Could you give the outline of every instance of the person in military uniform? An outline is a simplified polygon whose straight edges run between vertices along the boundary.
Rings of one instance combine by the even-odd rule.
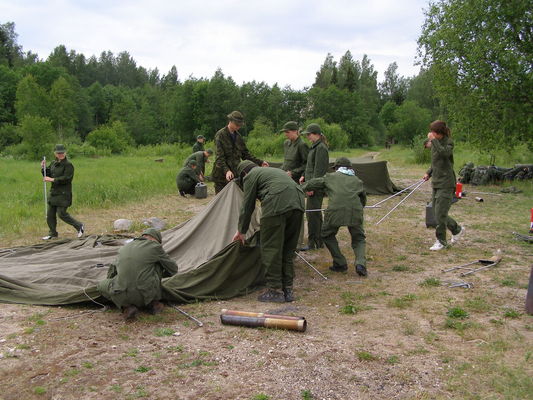
[[[147,228],[140,237],[134,239],[119,250],[118,259],[110,267],[107,278],[97,284],[97,288],[102,295],[113,302],[123,313],[126,320],[135,319],[141,307],[147,307],[150,313],[155,314],[161,312],[164,306],[160,301],[162,299],[161,278],[172,276],[177,273],[178,267],[175,261],[170,258],[161,245],[162,241],[161,233],[154,228]]]
[[[309,151],[309,147],[303,141],[300,137],[299,134],[298,124],[293,121],[288,121],[283,127],[280,132],[284,133],[287,139],[284,143],[284,161],[281,167],[297,184],[306,167],[307,159]]]
[[[219,192],[235,177],[238,164],[242,160],[249,160],[260,166],[268,166],[267,162],[257,158],[251,154],[247,148],[245,142],[237,130],[244,125],[244,116],[238,111],[233,111],[228,116],[228,125],[217,132],[215,136],[216,154],[215,163],[213,167],[212,176],[215,187],[215,193]]]
[[[242,184],[244,192],[244,198],[239,217],[238,229],[232,240],[240,240],[244,245],[245,235],[248,230],[252,214],[255,208],[257,199],[261,201],[260,238],[261,262],[265,272],[266,290],[258,297],[258,301],[269,302],[289,302],[294,301],[293,286],[294,272],[293,261],[304,209],[304,194],[300,187],[281,169],[273,168],[258,168],[254,162],[247,160],[240,162],[237,168],[237,175]]]
[[[50,195],[48,199],[47,218],[47,222],[49,229],[49,234],[41,239],[46,240],[50,240],[58,237],[57,226],[57,215],[62,220],[76,229],[78,238],[83,236],[84,230],[84,224],[73,218],[67,211],[67,208],[71,206],[72,202],[72,181],[74,177],[74,166],[67,158],[65,145],[57,144],[54,149],[55,159],[47,168],[43,159],[41,163],[41,173],[43,173],[43,178],[45,182],[51,182],[51,188]]]
[[[312,144],[308,157],[304,174],[299,181],[301,183],[308,181],[314,178],[322,177],[327,173],[329,166],[329,155],[326,137],[323,134],[319,125],[313,123],[308,126],[304,132]],[[308,223],[308,245],[300,250],[304,251],[311,250],[323,247],[321,236],[322,216],[320,211],[305,212]],[[307,190],[307,195],[306,210],[317,210],[321,209],[324,195],[323,190]]]
[[[340,250],[336,235],[341,226],[346,226],[351,236],[351,245],[356,257],[355,268],[358,275],[367,276],[365,251],[366,247],[366,238],[363,226],[363,210],[367,200],[362,181],[356,176],[349,158],[341,157],[336,160],[334,165],[336,172],[328,173],[323,177],[312,179],[303,184],[303,190],[324,191],[329,199],[328,207],[324,213],[324,220],[321,230],[321,238],[330,252],[333,259],[333,264],[329,269],[336,272],[343,272],[348,270],[346,259]]]
[[[195,159],[191,159],[180,171],[177,176],[176,182],[180,196],[186,197],[185,194],[195,195],[195,188],[196,184],[200,182],[200,178],[196,171],[197,167],[197,163]]]
[[[202,135],[198,135],[194,144],[192,148],[193,153],[204,150],[205,137]]]
[[[447,247],[446,230],[448,229],[452,232],[451,243],[456,243],[464,234],[466,230],[462,227],[452,218],[448,214],[454,195],[456,184],[456,178],[453,166],[454,162],[453,155],[453,142],[451,138],[450,130],[444,121],[436,120],[430,124],[430,131],[427,136],[429,140],[428,145],[431,149],[431,166],[423,177],[426,181],[432,178],[432,202],[434,209],[437,224],[436,229],[436,241],[430,250],[437,251]]]
[[[184,163],[186,167],[190,160],[195,160],[197,166],[195,170],[199,177],[200,181],[205,182],[205,164],[209,162],[209,158],[213,153],[213,149],[206,149],[208,150],[199,151],[195,152],[188,156]]]

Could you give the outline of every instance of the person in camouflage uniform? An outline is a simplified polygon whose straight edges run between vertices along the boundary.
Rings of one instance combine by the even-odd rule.
[[[318,124],[310,124],[304,132],[312,143],[308,156],[304,174],[300,179],[300,183],[310,180],[314,178],[322,177],[327,173],[329,166],[329,155],[327,141]],[[306,212],[306,216],[308,223],[308,245],[300,250],[304,251],[317,249],[323,247],[321,236],[322,216],[321,212],[311,211],[313,212]],[[307,197],[306,210],[316,210],[321,209],[324,195],[322,190],[306,191]]]
[[[465,233],[465,229],[462,227],[452,218],[448,214],[454,195],[456,184],[456,178],[453,166],[453,144],[450,131],[445,122],[437,120],[430,124],[430,132],[428,133],[429,145],[431,149],[431,166],[423,177],[426,181],[432,178],[432,203],[434,208],[437,225],[436,228],[436,241],[430,250],[437,251],[447,247],[446,233],[447,228],[452,232],[451,244],[456,243],[461,237]]]
[[[195,185],[201,181],[196,171],[197,167],[197,162],[192,158],[180,171],[176,178],[176,182],[178,189],[180,195],[185,197],[185,194],[195,195]]]
[[[300,187],[282,170],[275,168],[256,168],[257,164],[248,160],[240,162],[237,168],[237,176],[242,183],[244,194],[244,198],[238,222],[238,229],[233,238],[244,244],[245,235],[248,230],[252,214],[255,208],[257,199],[261,201],[260,238],[261,260],[262,267],[265,273],[266,289],[258,298],[259,301],[270,302],[289,302],[294,301],[293,286],[294,272],[293,261],[304,209],[304,194]]]
[[[213,149],[208,149],[204,151],[199,151],[195,152],[188,156],[184,163],[184,167],[188,165],[189,161],[195,160],[197,165],[196,172],[198,174],[200,181],[205,182],[205,164],[209,162],[209,158],[213,153]]]
[[[107,279],[97,283],[97,288],[102,295],[113,302],[123,313],[126,320],[133,320],[137,315],[140,307],[148,307],[148,311],[154,315],[163,310],[163,304],[159,301],[162,299],[161,278],[172,276],[177,273],[178,267],[175,261],[170,258],[161,245],[162,239],[160,232],[153,228],[148,228],[138,237],[120,249],[116,262],[110,266]]]
[[[193,153],[204,150],[205,137],[202,135],[198,135],[194,144],[192,148]]]
[[[212,176],[215,187],[215,193],[219,192],[235,177],[237,168],[241,160],[249,160],[260,166],[268,166],[267,162],[257,158],[251,154],[247,148],[245,142],[237,130],[244,125],[244,116],[238,111],[233,111],[228,116],[228,125],[217,132],[215,136],[216,154],[215,162],[213,167]]]
[[[309,147],[303,141],[300,137],[299,134],[298,124],[293,121],[288,121],[283,127],[280,132],[284,133],[287,139],[284,143],[284,161],[281,167],[294,181],[298,183],[300,178],[305,170],[309,151]]]
[[[72,203],[72,181],[74,177],[74,165],[67,159],[65,146],[61,144],[57,144],[54,149],[55,159],[47,168],[43,159],[41,163],[41,173],[45,172],[43,179],[47,182],[51,182],[51,188],[50,195],[48,199],[47,218],[47,222],[49,229],[49,234],[41,239],[46,240],[50,240],[58,237],[57,226],[57,219],[56,215],[65,222],[76,229],[78,237],[82,237],[84,230],[84,224],[73,218],[66,210]]]
[[[328,207],[325,211],[321,234],[322,240],[332,255],[333,264],[329,269],[336,272],[343,272],[348,270],[346,259],[340,250],[336,235],[341,226],[346,226],[351,236],[351,245],[356,257],[355,268],[358,275],[367,277],[366,260],[366,238],[363,226],[363,210],[366,203],[366,193],[363,186],[363,182],[356,176],[349,158],[341,157],[334,162],[336,172],[327,174],[322,177],[312,179],[304,183],[302,187],[304,191],[314,191],[321,190],[325,192],[329,199]]]

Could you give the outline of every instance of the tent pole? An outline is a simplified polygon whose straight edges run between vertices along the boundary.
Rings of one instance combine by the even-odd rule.
[[[310,267],[323,278],[326,280],[329,279],[325,276],[312,265],[300,254],[296,251],[295,250],[295,254],[299,257]]]
[[[410,197],[409,196],[413,194],[422,184],[426,182],[425,180],[421,180],[415,188],[403,199],[395,206],[384,216],[374,225],[378,225],[380,223],[391,213],[406,200]]]
[[[173,304],[170,304],[172,308],[173,308],[179,312],[195,322],[199,327],[203,327],[203,323],[199,320],[182,310]]]
[[[394,197],[399,195],[413,187],[422,182],[424,180],[420,180],[413,184],[390,196],[369,207],[375,207],[384,202]]]

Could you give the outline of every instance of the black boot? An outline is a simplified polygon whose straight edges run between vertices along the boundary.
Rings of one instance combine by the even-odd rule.
[[[270,288],[267,288],[262,294],[258,296],[257,300],[263,302],[271,302],[280,303],[285,302],[285,297],[283,293],[279,290],[274,289]]]
[[[331,266],[328,268],[332,271],[337,272],[346,272],[348,268],[347,265],[337,265],[335,264]]]
[[[126,321],[130,321],[135,320],[139,312],[137,307],[133,305],[129,305],[129,306],[124,307],[122,313]]]
[[[360,264],[357,264],[355,270],[356,268],[356,272],[359,276],[366,277],[367,275],[367,270],[365,266]]]
[[[293,302],[295,299],[294,295],[293,290],[292,288],[284,288],[283,290],[285,301],[286,302]]]

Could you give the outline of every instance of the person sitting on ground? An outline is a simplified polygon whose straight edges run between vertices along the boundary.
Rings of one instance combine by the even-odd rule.
[[[244,244],[245,235],[248,230],[252,214],[256,205],[256,199],[260,200],[262,213],[260,221],[261,231],[260,243],[261,261],[262,267],[265,272],[266,289],[257,299],[263,302],[294,302],[293,286],[294,272],[293,262],[304,210],[304,194],[300,187],[281,169],[267,167],[259,168],[256,163],[249,160],[244,160],[237,165],[237,176],[242,183],[244,193],[244,197],[239,217],[238,229],[233,238]]]
[[[195,152],[188,156],[183,165],[186,166],[190,160],[195,160],[197,164],[196,172],[199,177],[200,181],[205,182],[205,164],[209,162],[209,157],[214,154],[212,149],[206,149],[208,150]]]
[[[192,148],[193,154],[194,152],[203,151],[204,149],[205,137],[202,135],[198,135],[196,139],[196,141]]]
[[[160,301],[162,297],[161,278],[173,276],[179,270],[177,265],[162,248],[162,237],[160,232],[154,228],[148,228],[142,234],[120,249],[116,262],[109,267],[108,278],[98,283],[97,288],[102,295],[113,302],[121,310],[126,320],[136,319],[140,308],[147,307],[148,312],[155,314],[160,313],[164,307]]]
[[[189,194],[194,195],[195,189],[196,184],[200,182],[200,178],[196,172],[197,166],[197,162],[193,159],[188,161],[186,165],[182,168],[177,176],[176,182],[180,196],[186,197],[185,194]]]
[[[327,173],[324,177],[312,179],[303,184],[303,191],[324,191],[329,199],[328,207],[324,213],[324,220],[321,230],[321,239],[330,252],[333,259],[333,264],[329,269],[336,272],[348,271],[347,261],[340,250],[336,235],[341,226],[346,226],[351,236],[351,245],[356,257],[355,268],[358,275],[367,276],[365,251],[366,247],[366,238],[363,226],[363,210],[366,203],[366,193],[363,186],[363,182],[356,176],[349,158],[341,157],[335,161],[334,166],[336,171],[332,173]]]

